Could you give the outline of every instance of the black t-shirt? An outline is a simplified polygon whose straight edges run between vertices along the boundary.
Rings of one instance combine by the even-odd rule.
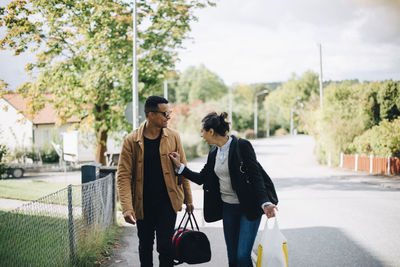
[[[144,178],[143,193],[144,205],[147,206],[151,205],[152,206],[156,205],[161,202],[168,200],[168,196],[164,179],[160,156],[159,148],[160,144],[161,136],[161,132],[160,135],[157,139],[149,139],[144,136]]]

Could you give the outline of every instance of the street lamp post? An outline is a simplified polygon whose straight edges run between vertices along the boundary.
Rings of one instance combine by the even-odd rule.
[[[164,98],[167,99],[168,99],[168,82],[165,78],[164,83]]]
[[[323,105],[323,80],[322,63],[322,46],[320,42],[319,46],[320,58],[320,87],[319,85],[320,89],[320,107],[322,111]]]
[[[268,90],[266,89],[257,93],[256,94],[254,100],[254,135],[256,139],[257,137],[258,126],[257,124],[258,108],[258,100],[257,102],[258,96],[259,96],[263,94],[267,94],[268,92]]]
[[[133,22],[133,41],[132,39],[133,45],[133,63],[132,84],[132,107],[133,119],[132,117],[133,123],[133,128],[134,130],[138,128],[139,126],[139,98],[138,81],[137,60],[137,49],[136,45],[137,35],[137,19],[136,0],[133,0],[133,12],[132,16]]]
[[[270,137],[270,127],[269,114],[270,116],[269,110],[266,110],[266,137]]]
[[[229,89],[229,117],[231,124],[231,130],[233,130],[233,119],[232,115],[233,101],[232,86],[230,86]]]
[[[133,63],[132,84],[133,88],[132,89],[132,100],[133,108],[132,106],[133,118],[133,128],[134,130],[138,128],[139,126],[139,114],[138,81],[137,59],[137,9],[136,0],[133,0],[133,16],[132,14],[133,22]]]

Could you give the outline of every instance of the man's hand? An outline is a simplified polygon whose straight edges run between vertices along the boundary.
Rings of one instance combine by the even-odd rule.
[[[136,224],[136,218],[135,214],[133,210],[128,210],[124,212],[123,215],[126,222],[131,224],[134,225]]]
[[[271,204],[264,207],[264,212],[267,217],[267,218],[271,218],[276,216],[275,208],[277,210],[278,210],[277,206],[273,204]]]
[[[194,205],[192,203],[188,203],[187,205],[186,203],[186,211],[189,213],[193,213],[194,209]]]
[[[178,152],[172,152],[168,154],[170,155],[169,156],[171,159],[176,168],[180,168],[181,167],[180,156]]]

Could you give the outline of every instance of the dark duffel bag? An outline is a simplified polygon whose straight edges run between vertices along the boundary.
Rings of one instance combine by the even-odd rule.
[[[199,231],[199,228],[196,220],[194,214],[186,212],[183,217],[178,227],[175,231],[172,240],[172,248],[174,259],[174,266],[182,263],[195,264],[203,263],[207,262],[211,260],[211,254],[210,243],[207,237],[204,233]],[[196,230],[193,226],[192,217],[195,224]],[[192,229],[187,228],[189,222]],[[185,227],[181,228],[182,224]]]

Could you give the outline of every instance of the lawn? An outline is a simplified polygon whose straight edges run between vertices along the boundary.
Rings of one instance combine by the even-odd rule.
[[[72,228],[69,228],[68,218],[45,216],[37,215],[32,211],[28,214],[0,211],[0,266],[94,266],[95,261],[101,261],[105,254],[109,254],[115,239],[118,233],[117,227],[113,225],[106,229],[98,229],[102,231],[93,231],[83,226],[80,218],[74,219]],[[74,245],[75,257],[74,263],[71,262],[70,253],[69,229],[73,231],[75,239]]]
[[[21,200],[30,201],[36,200],[42,197],[55,192],[68,186],[68,183],[54,182],[34,181],[4,180],[0,180],[0,198],[4,198]]]

